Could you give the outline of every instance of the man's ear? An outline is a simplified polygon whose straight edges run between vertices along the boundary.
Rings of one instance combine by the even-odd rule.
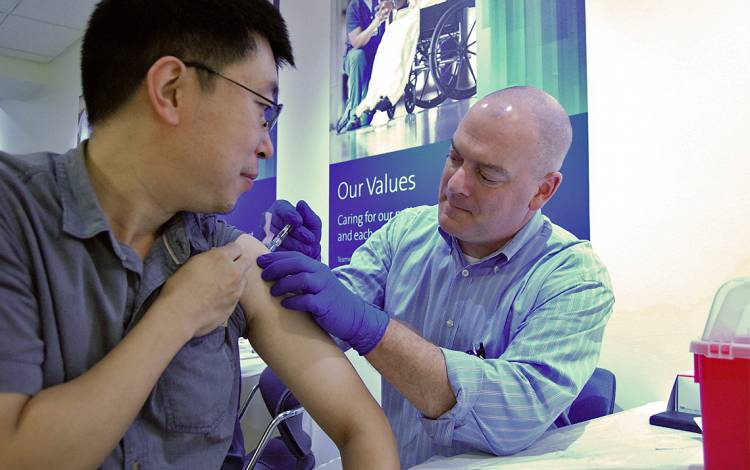
[[[560,172],[550,172],[540,182],[537,189],[537,193],[533,197],[529,204],[529,210],[534,211],[540,209],[550,200],[557,190],[562,182],[563,176]]]
[[[158,119],[169,125],[175,126],[180,123],[181,107],[184,107],[186,95],[185,90],[188,71],[183,62],[172,56],[163,56],[152,65],[147,72],[145,83],[150,105]]]

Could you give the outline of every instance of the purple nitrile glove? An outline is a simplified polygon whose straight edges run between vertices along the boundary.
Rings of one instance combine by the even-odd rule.
[[[271,294],[278,297],[292,294],[280,302],[284,307],[303,312],[309,312],[320,327],[332,335],[346,342],[363,356],[370,352],[380,341],[385,333],[389,320],[388,314],[358,297],[339,281],[329,267],[297,252],[273,252],[258,257],[257,262],[263,270],[261,277],[266,281],[276,281],[271,288]]]
[[[276,200],[266,212],[257,238],[266,245],[285,225],[290,224],[293,229],[283,241],[277,251],[296,251],[304,254],[314,259],[320,259],[321,248],[320,244],[322,228],[321,220],[303,199],[298,202],[296,208],[285,200]]]

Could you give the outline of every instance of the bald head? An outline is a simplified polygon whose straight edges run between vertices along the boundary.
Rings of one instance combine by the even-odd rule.
[[[552,96],[537,88],[520,86],[507,88],[494,92],[484,97],[469,110],[465,119],[479,123],[486,131],[486,135],[503,143],[507,138],[522,139],[523,147],[528,150],[528,156],[540,176],[559,170],[572,142],[572,131],[570,121],[565,110]]]

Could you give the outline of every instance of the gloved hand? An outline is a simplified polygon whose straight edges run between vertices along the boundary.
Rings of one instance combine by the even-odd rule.
[[[369,353],[379,342],[385,333],[389,318],[388,314],[358,297],[339,281],[329,267],[317,261],[296,252],[273,252],[258,257],[257,262],[263,270],[261,277],[266,281],[276,281],[270,290],[273,296],[291,295],[280,302],[286,308],[310,313],[321,328],[346,342],[362,355]]]
[[[291,225],[293,229],[281,244],[277,251],[297,251],[319,261],[321,249],[320,245],[322,226],[321,220],[304,200],[300,200],[295,208],[287,200],[276,200],[265,214],[265,218],[256,238],[266,244],[287,224]]]

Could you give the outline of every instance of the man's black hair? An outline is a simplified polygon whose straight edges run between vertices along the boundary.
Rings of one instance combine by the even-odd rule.
[[[248,57],[257,47],[256,37],[263,37],[269,42],[277,67],[286,63],[294,65],[293,54],[285,22],[276,8],[267,0],[103,0],[96,7],[89,21],[82,44],[81,57],[82,86],[89,119],[92,126],[109,118],[129,100],[143,81],[149,68],[161,57],[170,55],[185,60],[199,61],[219,71],[225,67]],[[211,86],[212,75],[201,74],[201,87]]]

